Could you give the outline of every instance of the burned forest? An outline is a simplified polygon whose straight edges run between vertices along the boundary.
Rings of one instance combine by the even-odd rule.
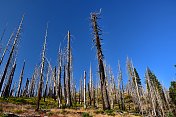
[[[91,64],[89,70],[82,69],[82,73],[80,78],[74,77],[74,69],[73,71],[74,62],[80,62],[74,59],[75,54],[72,50],[72,42],[72,29],[65,33],[65,37],[66,43],[64,47],[60,46],[57,55],[57,64],[53,64],[52,63],[47,55],[48,49],[47,44],[50,40],[48,36],[50,35],[49,29],[50,27],[50,23],[46,23],[46,27],[43,31],[43,44],[41,50],[39,64],[36,62],[36,67],[30,69],[32,73],[31,76],[26,77],[24,74],[28,72],[25,68],[31,63],[27,60],[20,61],[23,65],[19,67],[17,63],[19,54],[18,52],[21,41],[25,39],[22,34],[26,30],[23,30],[23,26],[28,27],[25,23],[26,15],[23,15],[21,19],[18,23],[18,28],[9,34],[9,38],[6,44],[4,44],[4,33],[6,33],[7,27],[5,27],[3,32],[1,32],[0,44],[0,70],[1,68],[0,77],[0,110],[1,116],[51,116],[55,117],[66,116],[90,117],[99,115],[100,116],[135,117],[176,117],[176,81],[172,81],[169,90],[164,86],[152,69],[146,67],[145,73],[143,78],[140,78],[138,71],[131,58],[126,57],[126,64],[121,64],[121,61],[117,59],[116,69],[112,69],[111,65],[107,64],[106,59],[108,56],[104,55],[103,42],[107,38],[104,38],[102,25],[100,21],[103,20],[102,13],[100,12],[91,12],[87,23],[91,25],[91,30],[90,34],[93,38],[89,38],[92,42],[93,48],[97,63],[96,71],[93,71],[91,61],[87,61]],[[20,73],[17,78],[14,78],[14,74],[17,69],[19,69]],[[11,105],[13,109],[8,109],[7,105]],[[122,67],[125,67],[126,71],[122,71]],[[117,75],[115,75],[113,70],[116,70]],[[122,50],[115,50],[117,53]],[[128,77],[124,77],[125,73]],[[60,43],[59,41],[54,43]]]

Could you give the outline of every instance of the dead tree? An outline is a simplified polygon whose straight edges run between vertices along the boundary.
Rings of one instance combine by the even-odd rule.
[[[156,98],[155,98],[153,89],[150,79],[149,74],[149,70],[147,67],[146,76],[146,80],[149,92],[150,100],[151,104],[150,102],[152,109],[152,116],[157,116],[156,111]]]
[[[101,41],[99,40],[103,40],[100,37],[101,34],[100,33],[101,29],[99,27],[97,23],[98,16],[97,15],[99,14],[95,13],[91,13],[91,19],[93,30],[94,37],[93,41],[95,42],[95,45],[97,49],[98,67],[99,65],[99,74],[101,86],[101,92],[102,98],[103,110],[110,109],[110,105],[109,102],[107,88],[106,89],[105,73],[103,61],[103,55],[101,45]]]
[[[66,68],[65,65],[63,70],[64,70],[63,78],[64,80],[64,96],[65,104],[66,106],[67,97],[66,84]]]
[[[21,86],[23,78],[24,71],[25,65],[25,60],[21,71],[21,72],[20,76],[19,81],[17,92],[17,97],[19,97],[21,88]]]
[[[86,109],[86,71],[84,71],[84,109]]]
[[[61,100],[62,102],[62,96],[61,89],[62,91],[61,84],[61,80],[62,66],[62,53],[60,49],[59,50],[59,62],[58,75],[58,90],[57,88],[58,96],[58,108],[61,108],[62,104]]]
[[[34,97],[34,93],[35,85],[36,82],[35,81],[37,77],[38,73],[38,68],[36,67],[32,76],[32,78],[30,82],[29,91],[29,97]]]
[[[47,26],[45,35],[45,39],[42,52],[42,59],[40,73],[40,78],[38,90],[37,103],[36,107],[36,111],[40,110],[39,109],[40,101],[41,99],[42,89],[43,75],[44,67],[45,63],[44,65],[45,61],[45,56],[46,46],[46,42],[48,30],[48,23]]]
[[[2,64],[3,60],[7,50],[8,50],[8,48],[10,44],[14,37],[14,33],[12,33],[10,37],[4,50],[0,59],[0,66]]]
[[[93,81],[92,78],[93,80],[92,72],[92,68],[90,63],[90,76],[88,77],[90,77],[89,81],[89,85],[88,85],[90,96],[89,95],[90,101],[90,105],[92,105],[93,98],[94,96],[93,97],[94,93],[93,85]]]
[[[0,85],[0,91],[1,91],[4,80],[6,76],[6,74],[8,70],[8,68],[12,59],[13,55],[17,45],[18,45],[19,39],[20,39],[20,35],[22,28],[23,21],[24,19],[24,15],[23,15],[19,26],[14,40],[13,46],[12,46],[8,60],[5,66],[5,68],[3,74],[1,78]]]
[[[22,96],[23,95],[25,97],[29,96],[28,95],[28,89],[29,83],[29,79],[27,78],[26,82]]]
[[[56,68],[55,66],[53,74],[54,84],[54,88],[53,86],[54,90],[53,98],[56,102],[56,94],[57,90],[56,77]]]
[[[72,105],[71,96],[70,85],[71,71],[71,67],[70,69],[71,65],[71,52],[70,37],[70,33],[68,30],[67,39],[68,37],[67,51],[67,82],[65,83],[67,83],[66,87],[68,88],[66,88],[67,94],[67,100],[66,105],[67,107],[71,107]]]
[[[81,105],[83,100],[82,99],[83,95],[82,97],[83,93],[81,92],[83,92],[82,81],[82,77],[81,75],[80,84],[80,96],[79,94],[80,98],[80,103]]]
[[[10,95],[10,91],[13,78],[16,67],[16,61],[15,61],[13,66],[9,77],[6,85],[2,94],[3,97],[9,97]]]

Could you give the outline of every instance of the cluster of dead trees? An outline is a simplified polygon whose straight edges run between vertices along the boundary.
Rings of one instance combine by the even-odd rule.
[[[48,31],[48,23],[47,25],[44,40],[41,59],[41,63],[36,66],[33,73],[32,77],[26,80],[24,84],[25,60],[22,67],[18,83],[16,82],[12,85],[13,78],[16,67],[16,63],[18,47],[20,41],[23,22],[24,16],[22,18],[17,31],[12,33],[6,46],[1,50],[0,66],[1,68],[4,67],[3,71],[0,75],[0,93],[1,97],[37,97],[36,108],[37,112],[40,108],[40,100],[43,99],[44,101],[49,97],[53,98],[58,104],[58,108],[68,108],[72,107],[77,104],[82,105],[84,109],[92,107],[97,108],[102,108],[103,110],[116,109],[124,111],[129,111],[134,110],[144,116],[158,116],[165,117],[168,113],[172,113],[173,110],[169,93],[161,84],[153,72],[148,68],[146,69],[145,78],[145,86],[141,84],[141,80],[136,69],[133,65],[132,61],[128,57],[126,63],[128,79],[125,84],[119,60],[117,66],[118,75],[119,76],[115,77],[112,70],[110,66],[105,64],[101,43],[102,40],[101,35],[102,32],[98,24],[99,13],[91,13],[91,20],[93,36],[93,42],[97,51],[98,69],[98,78],[100,79],[95,81],[91,66],[90,66],[89,76],[85,70],[83,73],[83,77],[81,77],[79,86],[76,86],[73,75],[73,60],[71,44],[71,35],[69,30],[67,36],[67,46],[64,48],[60,48],[58,54],[58,62],[56,66],[52,66],[46,56],[47,56],[46,48]],[[5,31],[4,31],[1,37],[1,42],[2,42]],[[4,55],[8,56],[5,62]],[[3,67],[2,63],[5,65]],[[8,50],[10,50],[8,54]],[[85,81],[89,81],[88,83]]]

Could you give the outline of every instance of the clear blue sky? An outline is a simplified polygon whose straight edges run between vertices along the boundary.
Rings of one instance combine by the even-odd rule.
[[[23,13],[25,13],[25,17],[21,41],[20,43],[17,61],[17,70],[15,74],[15,79],[17,81],[22,67],[22,62],[25,58],[26,60],[25,79],[30,78],[34,70],[35,65],[41,61],[41,55],[42,45],[44,41],[44,35],[47,21],[49,21],[49,26],[47,44],[47,57],[51,62],[53,66],[57,64],[57,53],[60,43],[64,44],[66,41],[65,37],[68,30],[71,30],[72,38],[74,77],[78,83],[83,70],[89,71],[90,61],[93,65],[94,78],[96,77],[97,67],[96,53],[95,48],[92,48],[93,45],[92,40],[90,19],[90,12],[97,11],[102,7],[102,13],[100,22],[103,32],[103,52],[105,56],[106,63],[110,64],[116,77],[117,73],[117,63],[119,58],[123,71],[124,80],[127,78],[125,65],[126,57],[129,56],[133,61],[134,65],[137,69],[141,78],[144,79],[144,75],[147,65],[153,71],[161,82],[163,82],[166,87],[169,87],[170,83],[175,77],[176,70],[173,65],[176,64],[176,1],[172,0],[163,1],[161,0],[110,0],[106,1],[100,0],[30,0],[0,0],[0,35],[8,22],[8,29],[5,35],[4,44],[5,44],[10,34],[18,25]],[[0,69],[3,70],[2,66]]]

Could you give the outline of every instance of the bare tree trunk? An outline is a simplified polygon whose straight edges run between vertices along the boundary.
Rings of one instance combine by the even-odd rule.
[[[86,109],[86,72],[84,70],[84,109]]]
[[[61,108],[62,105],[61,100],[62,102],[61,98],[62,96],[61,89],[62,91],[61,84],[61,78],[62,64],[62,54],[60,50],[59,53],[59,63],[58,76],[58,108]]]
[[[37,103],[36,107],[36,111],[40,110],[39,109],[40,102],[41,98],[41,95],[42,91],[41,93],[42,89],[43,75],[44,68],[45,58],[46,45],[47,33],[48,27],[48,23],[47,26],[45,36],[45,41],[43,47],[42,56],[42,60],[40,72],[40,78],[38,90]]]
[[[149,73],[148,69],[149,70],[147,67],[146,78],[146,80],[148,84],[149,88],[149,91],[151,99],[151,105],[153,109],[152,115],[154,116],[158,115],[156,113],[156,105],[155,101],[156,97],[155,99],[154,94],[152,87],[149,75],[148,71]]]
[[[12,48],[10,52],[10,53],[7,63],[6,63],[4,72],[1,78],[0,85],[0,91],[1,91],[4,80],[6,76],[7,71],[12,58],[13,54],[18,43],[20,37],[20,33],[21,31],[24,18],[24,14],[22,18],[19,26],[16,34]]]
[[[8,50],[8,45],[9,47],[10,43],[12,40],[14,36],[14,33],[12,33],[5,48],[2,55],[0,59],[0,66],[2,64],[3,60],[7,50]]]
[[[66,69],[64,65],[64,77],[63,75],[64,81],[64,96],[65,104],[66,106],[67,97],[66,84]]]
[[[10,91],[13,78],[16,67],[16,61],[15,61],[10,74],[6,87],[4,89],[2,96],[5,97],[9,97],[10,95]]]
[[[25,88],[23,92],[23,96],[26,97],[27,97],[28,93],[29,80],[27,77]]]
[[[102,89],[101,93],[102,97],[103,110],[110,109],[109,99],[108,98],[108,94],[106,86],[105,75],[103,60],[103,55],[101,46],[100,37],[99,38],[100,32],[99,34],[100,29],[98,27],[97,20],[98,16],[97,18],[97,13],[93,13],[91,14],[91,18],[94,34],[93,32],[95,39],[94,38],[95,44],[97,48],[98,66],[99,64],[99,74],[101,86],[101,91]]]
[[[70,66],[71,62],[70,64],[71,58],[71,52],[70,39],[70,33],[68,30],[68,36],[67,34],[68,38],[67,52],[67,83],[66,87],[67,85],[66,91],[67,89],[67,104],[66,102],[67,107],[71,107],[72,105],[71,97],[70,84],[70,79],[71,75],[70,77],[71,71],[70,70]]]
[[[18,87],[17,92],[17,96],[18,98],[20,93],[21,87],[21,86],[23,78],[24,71],[25,65],[25,60],[23,66],[23,67],[20,75]]]
[[[54,91],[53,98],[56,102],[56,93],[57,89],[56,80],[56,68],[55,66],[53,74],[54,82]]]

